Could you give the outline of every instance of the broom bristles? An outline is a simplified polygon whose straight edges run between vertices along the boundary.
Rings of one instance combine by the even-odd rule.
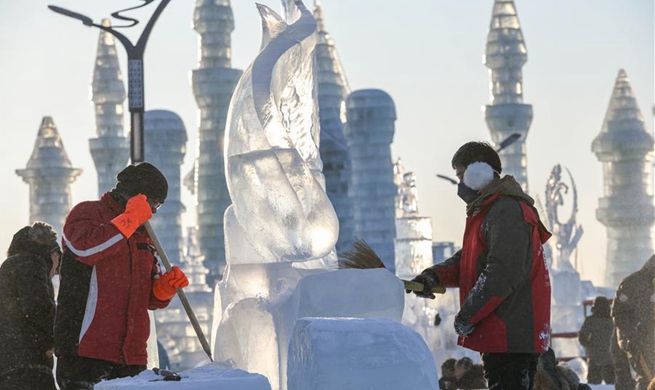
[[[386,268],[383,262],[375,252],[363,239],[355,238],[352,249],[342,254],[338,261],[339,268],[344,269],[363,269],[382,268]]]

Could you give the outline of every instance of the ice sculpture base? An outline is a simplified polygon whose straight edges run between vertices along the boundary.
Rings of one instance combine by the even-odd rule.
[[[417,333],[395,321],[379,318],[356,319],[352,318],[302,318],[297,321],[293,331],[289,348],[288,389],[293,390],[319,389],[328,390],[395,389],[439,389],[436,367],[426,343]]]
[[[215,327],[212,338],[215,361],[233,360],[237,367],[248,371],[261,373],[269,379],[272,389],[286,389],[287,356],[289,341],[296,319],[304,317],[384,317],[399,322],[403,313],[404,295],[402,282],[386,269],[317,271],[298,269],[289,264],[258,264],[230,266],[226,279],[217,286],[214,317]]]

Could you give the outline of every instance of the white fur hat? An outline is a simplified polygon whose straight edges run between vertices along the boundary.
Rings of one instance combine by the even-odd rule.
[[[485,187],[493,180],[494,176],[494,171],[492,167],[485,162],[476,162],[469,164],[464,173],[463,177],[463,181],[465,185],[474,190],[478,191]]]

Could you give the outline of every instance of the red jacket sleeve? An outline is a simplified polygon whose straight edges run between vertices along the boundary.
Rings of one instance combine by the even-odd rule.
[[[109,221],[102,221],[98,207],[97,202],[84,202],[79,204],[72,209],[67,217],[63,230],[63,239],[67,248],[72,251],[75,255],[78,261],[88,265],[93,266],[104,259],[115,255],[125,244],[125,238],[115,226]]]
[[[460,268],[461,250],[459,250],[451,257],[443,262],[433,266],[431,269],[436,273],[439,280],[439,285],[446,287],[459,287],[459,274]]]

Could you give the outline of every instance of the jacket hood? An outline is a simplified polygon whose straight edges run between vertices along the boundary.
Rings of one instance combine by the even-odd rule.
[[[481,207],[486,199],[493,195],[509,196],[520,199],[532,207],[534,204],[534,199],[532,198],[523,191],[519,183],[511,175],[507,175],[501,178],[495,177],[491,183],[480,191],[480,196],[472,202],[467,205],[467,215],[471,215]]]

